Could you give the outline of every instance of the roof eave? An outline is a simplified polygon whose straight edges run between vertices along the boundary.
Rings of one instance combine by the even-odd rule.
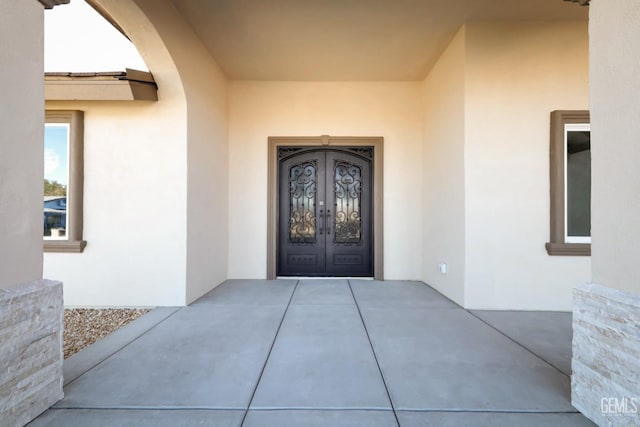
[[[45,100],[50,101],[158,101],[157,86],[151,73],[137,70],[127,69],[123,72],[65,73],[45,73]]]

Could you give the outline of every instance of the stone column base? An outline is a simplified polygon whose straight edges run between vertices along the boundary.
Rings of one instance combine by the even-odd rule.
[[[600,426],[640,426],[640,296],[620,291],[595,284],[587,284],[574,289],[572,379],[572,405]]]
[[[61,281],[39,280],[34,282],[0,289],[0,369],[0,425],[5,426],[23,426],[43,412],[63,397],[63,378],[62,374],[63,354],[63,290]]]

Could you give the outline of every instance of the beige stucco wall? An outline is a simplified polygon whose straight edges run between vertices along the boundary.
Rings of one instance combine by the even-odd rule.
[[[84,237],[88,243],[83,254],[45,253],[45,275],[65,280],[66,305],[181,305],[190,302],[226,279],[226,226],[226,210],[227,176],[226,80],[199,40],[187,26],[169,1],[157,8],[159,2],[139,0],[135,5],[130,1],[99,0],[128,33],[154,75],[159,87],[159,102],[59,102],[46,104],[49,109],[79,109],[85,111],[85,172]]]
[[[170,1],[163,1],[161,5],[157,0],[135,0],[158,28],[162,28],[162,37],[180,74],[187,102],[187,205],[186,234],[187,242],[187,271],[186,302],[190,303],[227,278],[227,252],[228,230],[223,224],[227,224],[228,205],[227,98],[227,81],[222,71],[203,44]]]
[[[592,167],[592,233],[593,237],[592,252],[593,256],[592,277],[593,282],[634,293],[640,293],[640,265],[637,248],[640,237],[640,180],[638,176],[640,153],[638,146],[640,130],[640,53],[640,3],[633,0],[594,0],[591,7],[590,32],[592,36],[590,62],[592,111],[591,109],[593,162]]]
[[[549,239],[549,115],[555,109],[588,109],[588,39],[586,22],[532,22],[526,23],[474,23],[465,25],[452,41],[424,82],[424,189],[423,280],[460,304],[470,308],[498,309],[571,310],[571,288],[589,280],[590,257],[550,257],[543,246]],[[442,274],[438,269],[438,263],[447,263],[447,274]]]
[[[217,65],[203,53],[194,71],[196,81],[200,82],[189,97],[189,135],[187,163],[188,170],[187,241],[187,303],[192,302],[227,278],[228,253],[228,179],[227,82]]]
[[[465,33],[464,26],[458,33],[425,80],[423,86],[423,123],[424,127],[423,150],[423,202],[422,209],[423,231],[422,280],[460,304],[464,306],[465,262],[465,182],[464,159],[465,129]],[[442,274],[437,266],[444,262],[447,266],[447,274]]]
[[[588,38],[586,22],[535,22],[531,23],[474,23],[466,26],[466,135],[465,158],[466,217],[466,306],[470,308],[571,310],[571,288],[590,280],[590,257],[548,256],[544,247],[549,238],[549,112],[558,109],[588,109]]]
[[[227,175],[227,132],[227,81],[220,68],[202,43],[169,0],[135,0],[156,28],[160,29],[160,35],[178,70],[186,99],[187,135],[186,158],[186,187],[187,191],[186,218],[186,286],[185,302],[190,303],[227,278],[227,247],[228,233],[226,228],[219,225],[227,223]],[[151,64],[147,63],[150,70],[155,71]]]
[[[138,103],[112,102],[108,103],[48,102],[47,109],[79,109],[85,112],[84,238],[88,243],[83,253],[44,253],[44,276],[64,280],[66,305],[94,305],[99,306],[136,305],[184,305],[186,266],[186,166],[185,151],[186,119],[179,119],[185,104],[179,100],[164,99],[156,103]],[[163,120],[173,126],[160,126]]]
[[[10,0],[0,0],[0,41],[0,130],[0,237],[0,288],[42,278],[42,256],[41,249],[43,156],[43,107],[44,88],[42,83],[43,61],[43,6],[36,1],[15,2]]]
[[[416,82],[396,83],[353,82],[257,82],[234,81],[230,85],[229,159],[230,163],[229,222],[229,278],[266,278],[267,196],[267,136],[316,136],[324,134],[335,136],[384,136],[384,272],[386,279],[419,279],[421,275],[421,237],[422,230],[421,207],[421,143],[420,84]]]

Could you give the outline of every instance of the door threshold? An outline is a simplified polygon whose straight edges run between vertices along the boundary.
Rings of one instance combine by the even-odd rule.
[[[295,280],[301,280],[299,279],[308,280],[375,280],[374,277],[327,277],[323,276],[319,277],[307,276],[277,276],[276,279]]]

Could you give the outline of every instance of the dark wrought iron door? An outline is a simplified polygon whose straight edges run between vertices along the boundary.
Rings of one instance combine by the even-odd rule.
[[[338,149],[308,148],[296,148],[286,147],[279,152],[279,199],[278,276],[373,276],[372,195],[372,148]]]

